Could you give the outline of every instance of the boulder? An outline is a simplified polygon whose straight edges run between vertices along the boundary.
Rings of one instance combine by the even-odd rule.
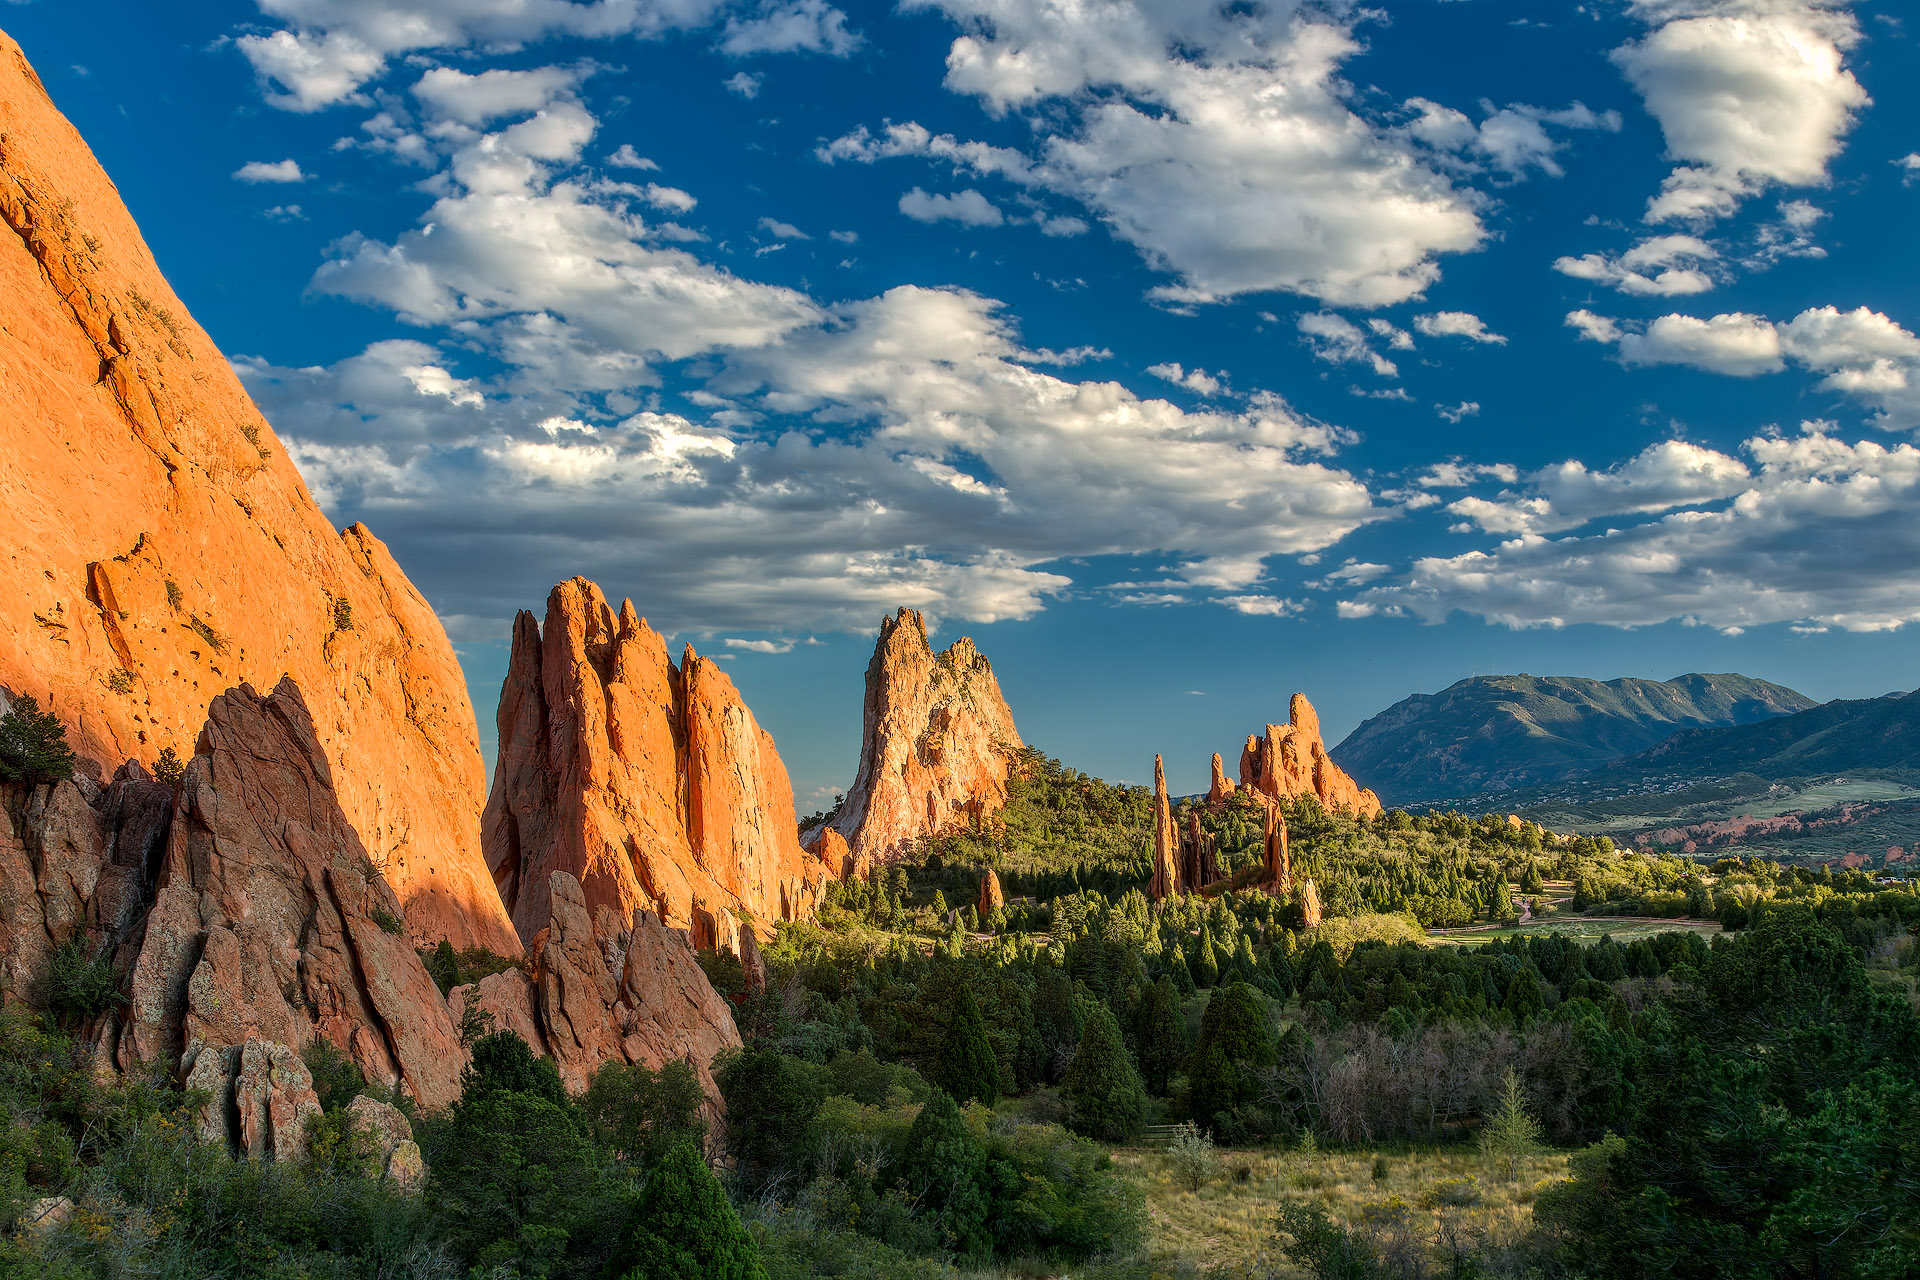
[[[550,884],[557,871],[581,886],[590,913],[607,906],[623,921],[645,908],[677,927],[694,928],[697,908],[705,913],[703,939],[730,945],[741,914],[761,928],[810,915],[824,890],[827,868],[799,846],[790,782],[770,736],[760,728],[723,671],[687,647],[678,666],[668,656],[664,642],[626,601],[616,615],[593,583],[577,578],[553,588],[543,628],[527,611],[518,616],[498,715],[499,757],[482,827],[488,865],[520,935],[528,944],[551,923]]]
[[[346,1108],[349,1126],[367,1142],[370,1157],[385,1179],[406,1191],[416,1191],[424,1184],[427,1168],[405,1115],[395,1107],[363,1094],[355,1097]]]
[[[40,1197],[28,1203],[20,1218],[21,1229],[29,1235],[48,1234],[58,1230],[66,1224],[74,1212],[75,1204],[69,1197],[63,1196]]]
[[[965,636],[937,655],[931,648],[921,613],[904,608],[884,619],[866,677],[861,754],[855,778],[829,826],[843,836],[856,858],[866,862],[896,854],[921,837],[963,828],[1004,808],[1011,758],[1023,745],[990,663]]]
[[[459,663],[433,610],[366,527],[333,528],[225,357],[171,289],[114,186],[11,39],[0,34],[0,410],[0,443],[7,459],[0,525],[0,682],[59,712],[80,755],[109,769],[130,758],[149,767],[167,746],[187,756],[213,696],[243,681],[265,688],[290,674],[306,692],[340,805],[397,895],[416,940],[519,948],[480,855],[478,823],[485,781],[473,715]],[[115,918],[127,899],[116,892],[102,903],[102,918]]]

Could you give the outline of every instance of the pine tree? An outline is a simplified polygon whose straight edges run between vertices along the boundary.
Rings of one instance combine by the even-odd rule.
[[[1191,1106],[1197,1121],[1205,1128],[1216,1129],[1235,1107],[1252,1100],[1257,1085],[1256,1070],[1275,1064],[1277,1051],[1260,996],[1248,985],[1237,982],[1213,992],[1203,1016],[1200,1037],[1195,1047],[1189,1072]]]
[[[1520,1164],[1538,1150],[1542,1128],[1528,1112],[1523,1088],[1514,1070],[1510,1066],[1504,1074],[1501,1095],[1494,1110],[1485,1118],[1480,1137],[1482,1150],[1501,1164],[1509,1180],[1517,1178]]]
[[[985,1151],[969,1129],[952,1097],[937,1088],[920,1111],[907,1135],[901,1171],[910,1193],[935,1215],[948,1242],[960,1252],[981,1255],[991,1251],[991,1235],[988,1229],[991,1201]]]
[[[999,1084],[997,1061],[976,1001],[969,986],[961,985],[957,989],[951,1020],[935,1064],[934,1082],[959,1101],[976,1099],[991,1107],[998,1098]]]
[[[1097,1005],[1088,1019],[1074,1057],[1062,1082],[1062,1094],[1069,1106],[1069,1127],[1087,1136],[1119,1143],[1139,1131],[1148,1102],[1139,1075],[1123,1044],[1117,1022],[1107,1005]]]
[[[1193,977],[1198,986],[1208,988],[1216,986],[1220,978],[1220,970],[1210,931],[1203,931],[1193,970]]]
[[[460,984],[460,979],[458,959],[450,940],[443,937],[429,957],[425,966],[428,974],[435,982],[443,997],[454,987]]]
[[[1510,982],[1502,1004],[1503,1009],[1523,1021],[1544,1012],[1544,1000],[1539,983],[1531,969],[1522,968],[1516,972]]]
[[[1167,965],[1168,975],[1181,995],[1192,995],[1197,988],[1181,948],[1172,947]]]
[[[12,708],[0,721],[0,782],[50,783],[70,779],[74,770],[75,754],[67,743],[64,726],[52,711],[42,712],[36,700],[27,694],[14,699]]]
[[[1136,1030],[1141,1072],[1145,1086],[1156,1096],[1166,1096],[1171,1079],[1186,1051],[1186,1034],[1178,995],[1170,978],[1163,975],[1144,995]]]
[[[636,1204],[627,1240],[628,1256],[638,1260],[623,1280],[767,1280],[757,1247],[692,1141],[675,1144],[648,1175]]]
[[[1521,882],[1521,891],[1530,894],[1539,894],[1545,892],[1545,884],[1537,863],[1529,862]]]

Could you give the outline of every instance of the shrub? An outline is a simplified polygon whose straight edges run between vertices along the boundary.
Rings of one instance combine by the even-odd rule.
[[[381,907],[373,907],[369,913],[370,918],[385,932],[391,935],[398,936],[403,935],[405,926],[402,919],[393,913]]]
[[[324,1035],[315,1034],[302,1052],[303,1061],[313,1078],[313,1087],[323,1108],[331,1112],[342,1108],[368,1088],[363,1074],[349,1056]]]
[[[1176,1127],[1168,1152],[1177,1180],[1189,1190],[1196,1192],[1212,1178],[1217,1168],[1217,1158],[1213,1141],[1209,1135],[1201,1131],[1190,1121]]]
[[[335,597],[332,603],[332,615],[333,629],[337,632],[354,630],[352,603],[347,597]]]
[[[164,584],[166,598],[169,608],[173,611],[178,612],[182,606],[183,600],[183,594],[181,589],[175,581],[168,579]]]
[[[705,1097],[694,1069],[685,1059],[665,1063],[656,1073],[644,1065],[609,1061],[596,1070],[579,1104],[596,1141],[618,1159],[644,1166],[656,1165],[678,1146],[701,1147],[708,1127],[700,1112]]]
[[[80,938],[73,938],[57,947],[51,962],[48,986],[48,1008],[63,1025],[84,1022],[112,1008],[126,1004],[128,1000],[117,990],[118,982],[111,963],[105,960],[89,958],[86,946]]]
[[[189,626],[216,654],[225,652],[225,642],[208,622],[195,615],[190,617]]]
[[[111,692],[124,695],[132,692],[134,685],[132,672],[124,668],[116,668],[104,678],[104,684]]]
[[[0,782],[50,783],[72,778],[76,755],[67,743],[65,730],[57,715],[50,711],[42,712],[36,700],[29,695],[22,695],[14,700],[12,708],[0,721]]]

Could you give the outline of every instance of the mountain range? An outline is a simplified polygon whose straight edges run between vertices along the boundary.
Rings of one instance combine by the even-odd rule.
[[[1664,681],[1629,678],[1608,680],[1524,675],[1468,677],[1437,693],[1412,695],[1361,724],[1333,750],[1341,765],[1392,805],[1532,787],[1575,776],[1650,748],[1679,731],[1745,726],[1817,707],[1816,701],[1784,686],[1735,674],[1686,674]]]

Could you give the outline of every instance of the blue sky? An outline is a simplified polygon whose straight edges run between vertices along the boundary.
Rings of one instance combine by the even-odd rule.
[[[577,572],[727,664],[785,756],[804,812],[852,775],[864,664],[879,615],[912,604],[990,654],[1027,737],[1084,770],[1140,781],[1160,750],[1179,790],[1305,689],[1334,739],[1400,697],[1477,673],[1665,676],[1739,670],[1832,698],[1912,688],[1920,604],[1920,290],[1910,231],[1920,204],[1920,57],[1899,5],[1783,0],[1200,5],[1122,0],[934,0],[897,7],[805,0],[281,0],[165,6],[8,0],[0,15],[115,179],[178,291],[236,364],[335,521],[367,520],[443,614],[465,661],[488,750],[510,616]]]

